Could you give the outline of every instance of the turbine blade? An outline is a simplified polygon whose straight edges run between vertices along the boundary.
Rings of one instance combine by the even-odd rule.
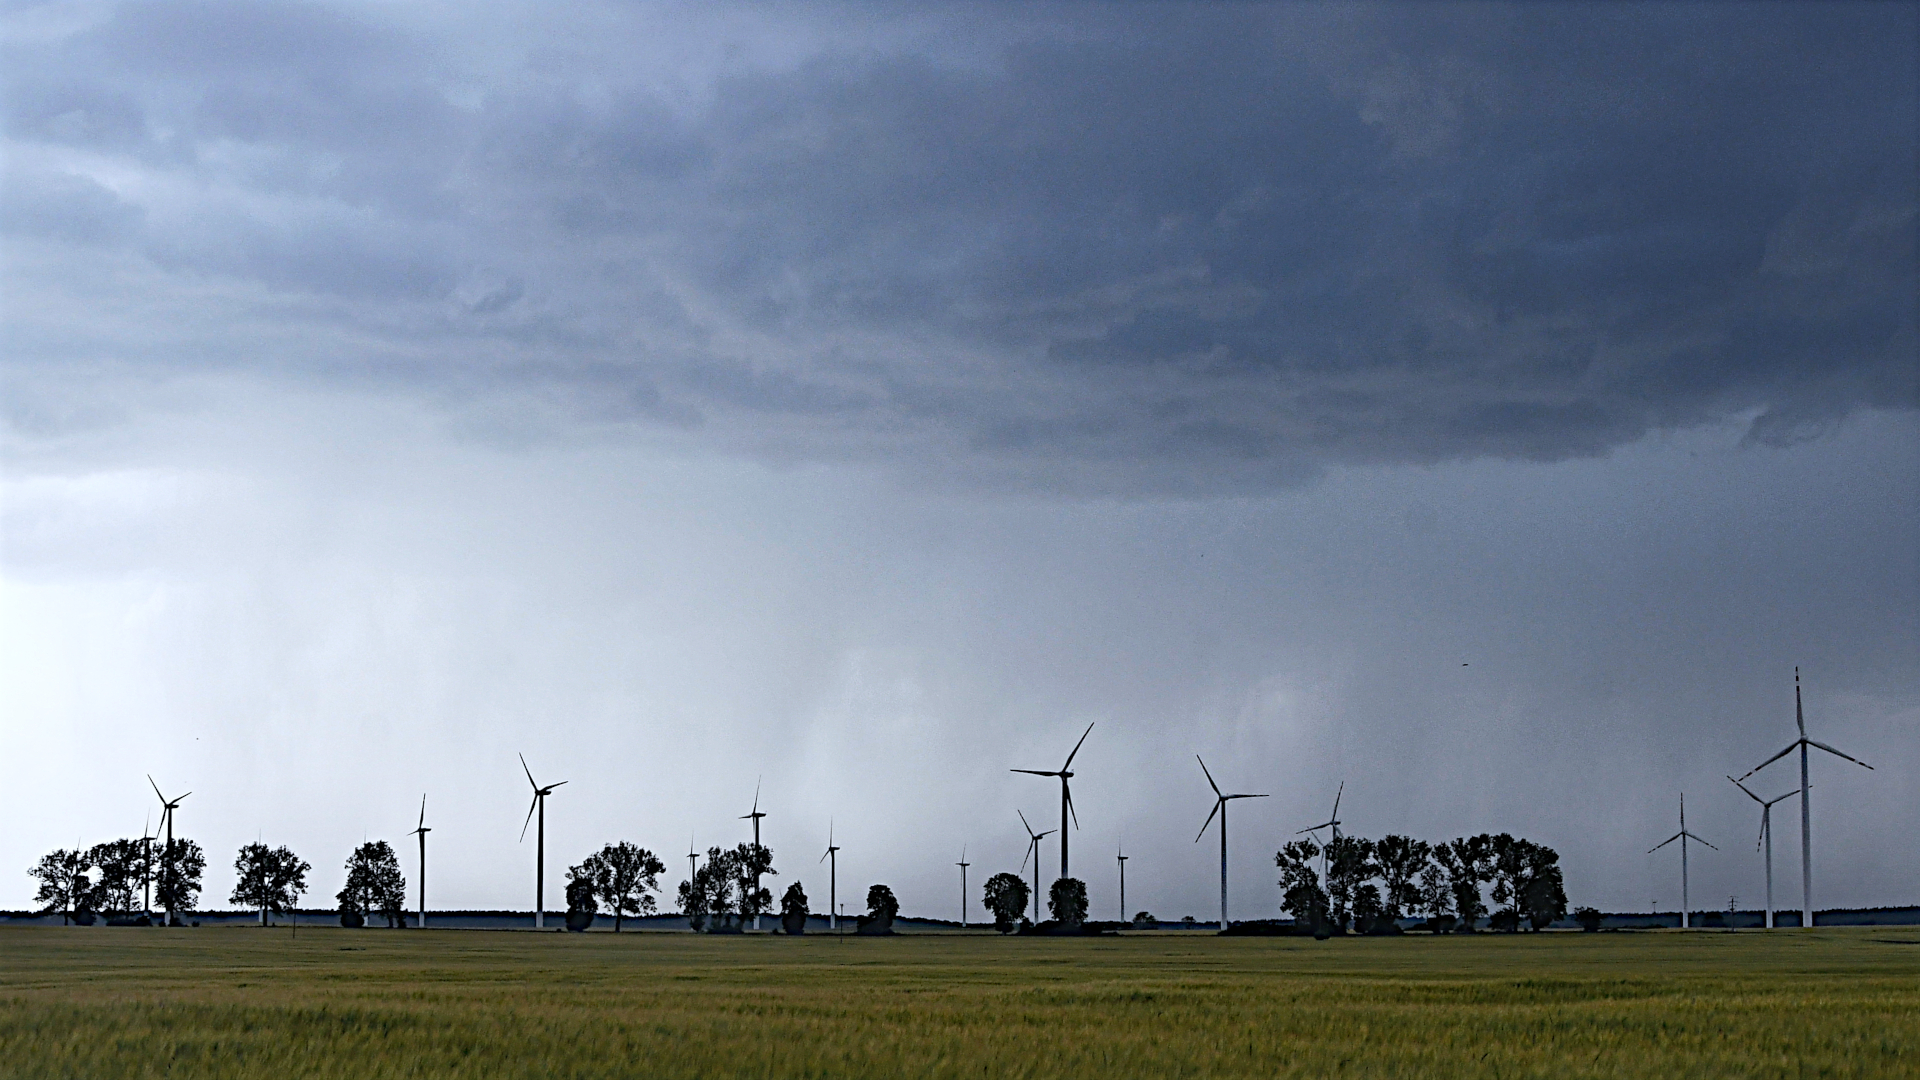
[[[1735,779],[1730,774],[1726,777],[1732,782],[1744,793],[1751,799],[1757,802],[1761,802],[1764,807],[1767,804],[1743,785],[1740,781]]]
[[[559,786],[563,786],[571,781],[564,780],[551,785],[546,789],[550,792]]]
[[[1063,793],[1074,828],[1079,829],[1077,818],[1077,814],[1071,797],[1070,788],[1063,776]]]
[[[1814,740],[1808,739],[1807,742],[1811,745],[1853,762],[1871,770],[1873,767],[1836,749],[1827,744]]]
[[[1074,757],[1089,735],[1094,723],[1090,722],[1088,727],[1069,755],[1062,767],[1063,772],[1069,768]]]
[[[532,776],[530,770],[525,761],[523,754],[518,754],[519,758],[523,766],[523,771],[525,772],[531,787],[537,790],[539,786]]]
[[[1196,753],[1196,759],[1201,765],[1211,788],[1214,790],[1217,796],[1221,795],[1220,790],[1211,776],[1210,772],[1206,767],[1203,760]]]
[[[1775,803],[1796,796],[1800,793],[1798,789],[1790,791],[1762,805],[1769,807]],[[1814,785],[1809,784],[1809,788]]]
[[[1224,803],[1224,798],[1216,800],[1213,808],[1196,837],[1196,843],[1201,839],[1214,818],[1219,812]]]
[[[424,829],[424,808],[426,804],[426,795],[424,792],[422,801],[418,826]]]
[[[1024,827],[1029,834],[1031,839],[1034,835],[1031,829],[1030,825],[1024,817],[1023,811],[1017,810]]]
[[[1650,854],[1671,843],[1679,839],[1684,834],[1680,833],[1676,834],[1652,848],[1646,853]]]
[[[758,797],[761,787],[761,778],[757,777],[756,782],[756,788],[753,805],[753,813],[758,813],[757,807]]]
[[[1056,776],[1061,775],[1057,772],[1020,769],[1010,769],[1009,771],[1020,773],[1043,776]]]
[[[526,819],[523,823],[523,829],[518,842],[523,842],[525,833],[532,819],[534,812],[538,805],[539,801],[537,794],[530,806],[529,812]]]
[[[1264,797],[1270,797],[1268,794],[1262,793],[1260,794],[1233,794],[1224,797],[1230,799]]]
[[[1037,838],[1030,838],[1030,842],[1027,849],[1027,853],[1023,855],[1023,860],[1019,870],[1019,874],[1024,874],[1029,859],[1035,857],[1035,853],[1037,848]]]
[[[1333,811],[1330,815],[1330,819],[1336,823],[1338,820],[1338,809],[1344,789],[1344,780],[1339,785],[1336,796],[1336,800],[1334,804]]]
[[[157,796],[164,804],[166,801],[165,797],[160,791],[149,773],[147,776]]]
[[[1800,742],[1797,739],[1794,743],[1790,744],[1784,749],[1743,774],[1739,779],[1744,780],[1768,765],[1786,756],[1799,746]]]
[[[1714,850],[1720,850],[1715,846],[1696,835],[1689,832],[1684,834],[1689,838]]]

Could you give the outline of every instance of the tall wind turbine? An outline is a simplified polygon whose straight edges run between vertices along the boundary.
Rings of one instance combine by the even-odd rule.
[[[1810,739],[1806,735],[1801,697],[1799,669],[1795,666],[1796,721],[1800,737],[1777,754],[1750,770],[1739,779],[1744,780],[1765,766],[1785,756],[1797,748],[1800,753],[1800,783],[1802,838],[1803,900],[1802,911],[1802,928],[1813,927],[1813,906],[1811,896],[1811,864],[1808,747],[1818,748],[1871,770],[1871,766],[1826,744]]]
[[[837,852],[842,849],[835,845],[833,837],[833,823],[830,817],[830,831],[829,844],[820,861],[830,861],[830,893],[829,916],[830,930],[837,933]]]
[[[432,830],[424,825],[424,810],[427,795],[423,794],[419,823],[413,833],[419,837],[419,912],[418,927],[424,929],[427,925],[427,912],[425,900],[425,856],[426,834]]]
[[[1069,877],[1068,847],[1068,828],[1070,816],[1073,827],[1077,828],[1077,815],[1074,811],[1070,792],[1069,781],[1074,774],[1070,769],[1072,760],[1095,724],[1090,723],[1059,771],[1045,771],[1014,769],[1010,771],[1035,775],[1059,777],[1062,787],[1062,822],[1059,832],[1062,837],[1060,878]]]
[[[170,926],[176,921],[171,899],[173,892],[169,885],[172,875],[172,852],[174,815],[179,804],[192,793],[186,793],[170,801],[161,793],[150,774],[148,779],[163,807],[163,825],[166,841],[163,848],[161,889],[167,904],[167,921]]]
[[[1228,879],[1227,840],[1227,805],[1230,800],[1244,798],[1269,797],[1265,794],[1223,794],[1201,759],[1196,755],[1209,784],[1216,796],[1215,806],[1196,837],[1196,843],[1203,837],[1206,829],[1217,815],[1220,820],[1221,862],[1220,893],[1220,928],[1223,933],[1228,927],[1227,887]]]
[[[524,760],[524,755],[519,756],[534,793],[527,821],[523,823],[523,831],[519,841],[523,842],[526,829],[537,811],[539,818],[539,828],[537,833],[535,929],[544,929],[544,800],[555,789],[569,781],[563,781],[544,787],[537,784]]]
[[[1124,855],[1123,848],[1117,848],[1117,857],[1119,869],[1119,900],[1122,925],[1127,922],[1125,897],[1125,863],[1129,857]]]
[[[1034,916],[1033,921],[1036,925],[1040,922],[1039,915],[1040,887],[1039,888],[1040,856],[1039,846],[1042,838],[1052,834],[1054,830],[1038,833],[1034,833],[1023,812],[1016,810],[1030,838],[1028,856],[1022,858],[1021,872],[1025,870],[1028,857],[1032,860],[1034,868],[1034,883],[1033,894]]]
[[[1306,829],[1298,830],[1295,835],[1315,833],[1322,829],[1331,829],[1330,841],[1322,847],[1323,861],[1322,888],[1328,888],[1327,875],[1330,862],[1330,851],[1339,838],[1339,825],[1343,823],[1338,817],[1338,809],[1344,789],[1344,781],[1342,781],[1337,791],[1333,810],[1328,821]]]
[[[963,844],[962,859],[956,864],[961,870],[961,896],[962,900],[961,911],[961,927],[964,931],[967,927],[967,893],[966,884],[967,876],[966,871],[971,864],[966,861],[966,849]]]
[[[1688,889],[1688,859],[1687,842],[1688,838],[1702,843],[1714,850],[1719,850],[1703,839],[1687,831],[1685,824],[1684,809],[1684,792],[1680,799],[1680,831],[1673,836],[1662,842],[1648,852],[1650,854],[1677,840],[1681,842],[1683,896],[1682,907],[1682,929],[1690,927],[1690,905]]]
[[[1729,776],[1729,780],[1734,782],[1749,798],[1760,804],[1762,812],[1760,834],[1757,846],[1764,846],[1765,884],[1766,903],[1764,924],[1766,928],[1774,928],[1774,917],[1770,815],[1771,806],[1800,793],[1796,790],[1770,800],[1763,800],[1738,781]]]
[[[752,820],[754,844],[757,848],[760,844],[760,820],[768,815],[763,812],[758,811],[758,797],[760,790],[760,783],[757,778],[753,808],[750,814],[742,816],[741,820]],[[754,915],[754,928],[757,932],[761,927],[759,913]],[[753,887],[757,893],[759,887],[759,877],[756,873],[754,878]]]

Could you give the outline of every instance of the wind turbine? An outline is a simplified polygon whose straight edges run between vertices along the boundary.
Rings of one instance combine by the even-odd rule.
[[[1123,854],[1123,848],[1117,848],[1117,857],[1119,868],[1119,897],[1121,920],[1122,925],[1127,922],[1125,897],[1125,863],[1129,857]]]
[[[830,894],[829,915],[830,931],[837,933],[837,851],[842,849],[835,845],[833,835],[833,823],[830,817],[830,829],[829,844],[820,861],[830,861]]]
[[[151,912],[151,888],[152,876],[151,853],[151,840],[155,838],[150,834],[151,824],[150,815],[143,822],[143,830],[142,843],[143,847],[142,866],[144,900],[143,905],[143,915],[150,920]]]
[[[1336,793],[1336,798],[1329,821],[1306,829],[1298,830],[1295,835],[1314,833],[1321,829],[1331,829],[1331,840],[1322,847],[1323,861],[1323,879],[1322,886],[1324,890],[1328,887],[1327,877],[1331,848],[1339,839],[1339,825],[1343,823],[1338,817],[1338,808],[1344,789],[1344,781],[1342,781]]]
[[[179,805],[191,792],[186,793],[170,801],[160,791],[149,773],[148,779],[163,807],[163,826],[166,836],[166,843],[163,849],[163,855],[161,887],[163,898],[168,903],[167,912],[169,926],[175,922],[175,912],[171,903],[172,891],[169,885],[171,880],[174,813]]]
[[[1801,927],[1810,928],[1814,925],[1811,895],[1811,863],[1808,750],[1809,746],[1818,748],[1871,770],[1871,766],[1826,744],[1807,738],[1801,696],[1799,669],[1795,666],[1796,721],[1800,737],[1781,751],[1747,772],[1739,779],[1744,780],[1765,766],[1785,756],[1797,748],[1800,752],[1800,783],[1802,839],[1803,901]]]
[[[534,779],[521,754],[520,759],[533,791],[533,797],[527,821],[523,825],[520,841],[523,842],[526,829],[538,810],[539,828],[537,833],[535,929],[544,929],[544,800],[555,789],[569,781],[562,781],[542,788]]]
[[[1039,885],[1040,859],[1039,848],[1040,840],[1055,831],[1049,830],[1038,834],[1034,833],[1023,812],[1017,810],[1030,839],[1028,856],[1024,857],[1021,866],[1021,871],[1025,870],[1028,857],[1032,860],[1034,868],[1034,887],[1033,891],[1034,923],[1038,925],[1040,892]]]
[[[1071,762],[1095,724],[1091,722],[1059,771],[1045,771],[1014,769],[1010,771],[1035,775],[1059,777],[1062,787],[1062,823],[1059,832],[1062,837],[1060,878],[1069,877],[1068,862],[1068,828],[1070,816],[1073,827],[1077,828],[1077,815],[1074,811],[1068,782],[1074,773],[1070,771]]]
[[[962,919],[961,926],[963,930],[967,928],[967,892],[966,887],[967,869],[971,864],[966,861],[966,849],[963,844],[962,858],[956,865],[960,868],[961,874]]]
[[[1649,850],[1648,855],[1677,840],[1681,842],[1683,895],[1681,928],[1685,929],[1690,927],[1690,904],[1688,890],[1688,855],[1686,842],[1689,838],[1702,843],[1714,850],[1719,850],[1703,839],[1687,831],[1685,824],[1684,809],[1684,792],[1680,799],[1680,831]]]
[[[1196,837],[1196,843],[1203,837],[1206,829],[1217,815],[1220,820],[1221,862],[1220,909],[1220,928],[1223,933],[1228,927],[1227,889],[1228,877],[1227,846],[1227,805],[1230,800],[1268,796],[1264,794],[1225,794],[1221,792],[1201,758],[1196,755],[1210,786],[1216,795],[1215,805]]]
[[[754,844],[757,848],[760,844],[760,820],[768,815],[763,812],[758,811],[757,805],[760,788],[760,782],[757,778],[753,808],[749,815],[743,815],[741,820],[752,820],[754,839]],[[757,932],[761,927],[759,914],[754,915],[754,928]],[[757,894],[759,888],[759,875],[755,874],[753,886]]]
[[[427,924],[427,914],[425,900],[425,856],[426,834],[432,830],[424,825],[424,810],[427,795],[423,794],[419,823],[416,830],[411,831],[419,838],[419,928],[425,928]]]
[[[1800,793],[1796,790],[1771,800],[1762,800],[1738,781],[1729,776],[1729,780],[1733,782],[1751,799],[1760,804],[1762,810],[1760,836],[1757,846],[1764,846],[1765,855],[1764,859],[1766,886],[1765,928],[1774,928],[1774,917],[1770,815],[1771,806]]]

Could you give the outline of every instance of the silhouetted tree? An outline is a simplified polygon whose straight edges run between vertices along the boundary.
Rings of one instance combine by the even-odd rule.
[[[680,906],[695,929],[714,930],[736,911],[736,893],[739,861],[737,851],[713,847],[706,854],[705,864],[697,868],[692,879],[681,883],[678,894]]]
[[[658,889],[658,876],[666,868],[651,851],[625,841],[604,845],[602,850],[568,871],[570,909],[593,911],[592,898],[597,898],[614,913],[616,921],[615,931],[619,932],[625,914],[651,914],[657,909],[653,894]],[[582,882],[582,893],[590,899],[583,909],[574,903],[574,880]]]
[[[347,872],[346,882],[336,897],[342,911],[350,911],[365,916],[378,911],[386,916],[390,928],[401,922],[406,900],[406,882],[395,853],[387,841],[369,841],[357,847],[344,865]]]
[[[1282,907],[1302,926],[1316,926],[1328,920],[1328,903],[1326,894],[1320,884],[1320,876],[1314,864],[1322,849],[1311,838],[1288,842],[1275,856],[1275,862],[1280,871],[1279,884],[1282,890]]]
[[[135,910],[139,902],[147,871],[146,861],[148,845],[134,839],[119,839],[99,844],[90,849],[87,856],[99,873],[90,898],[94,908],[103,912],[125,914]]]
[[[64,925],[69,923],[73,915],[84,908],[94,884],[88,874],[92,867],[87,853],[79,850],[57,849],[41,858],[27,873],[40,883],[34,901],[45,906],[43,910],[49,913],[58,910],[62,915]]]
[[[1354,931],[1363,934],[1372,932],[1378,922],[1385,921],[1385,907],[1379,887],[1370,881],[1358,886],[1354,891],[1351,911]]]
[[[1590,906],[1584,906],[1574,911],[1574,916],[1585,932],[1597,932],[1603,924],[1604,916],[1599,910]]]
[[[781,903],[782,928],[789,935],[799,935],[804,933],[809,912],[809,902],[801,883],[797,879],[784,892]]]
[[[891,933],[891,927],[898,911],[898,901],[890,888],[883,884],[875,884],[869,888],[867,896],[868,913],[858,919],[858,931],[864,933]]]
[[[1135,913],[1132,920],[1133,924],[1137,927],[1144,927],[1156,923],[1157,919],[1153,916],[1151,912],[1143,910]]]
[[[994,916],[995,929],[1007,934],[1017,927],[1031,897],[1028,885],[1017,875],[1003,872],[994,875],[987,880],[984,887],[984,905]]]
[[[590,857],[587,861],[566,870],[565,895],[569,914],[582,913],[590,916],[597,913],[597,884],[595,878],[599,870],[596,857]]]
[[[759,844],[743,843],[734,848],[734,862],[737,878],[736,887],[739,898],[739,909],[744,918],[763,914],[771,910],[773,897],[770,890],[759,884],[760,877],[778,874],[772,867],[772,855],[771,850]]]
[[[1377,868],[1373,860],[1373,842],[1361,837],[1343,836],[1329,842],[1326,848],[1325,888],[1333,921],[1343,929],[1347,926],[1356,890],[1376,873]]]
[[[1422,902],[1418,876],[1431,864],[1431,844],[1401,835],[1388,835],[1373,843],[1373,859],[1383,883],[1382,896],[1384,907],[1383,913],[1390,918],[1399,919],[1420,908]]]
[[[1503,833],[1489,840],[1494,901],[1513,913],[1512,930],[1523,920],[1538,930],[1565,916],[1566,899],[1558,865],[1558,854],[1548,847]]]
[[[1452,896],[1447,869],[1438,861],[1430,861],[1421,873],[1419,883],[1419,909],[1425,913],[1430,923],[1435,929],[1445,930],[1444,922],[1452,917]]]
[[[262,926],[267,923],[269,912],[283,912],[293,908],[306,887],[305,878],[311,866],[285,847],[271,848],[256,842],[242,847],[237,854],[234,865],[237,881],[228,901],[259,909]]]
[[[1084,923],[1088,908],[1088,897],[1085,883],[1079,879],[1061,878],[1053,882],[1049,889],[1048,908],[1055,921],[1066,926],[1077,926]]]
[[[1434,856],[1446,872],[1453,906],[1458,919],[1458,929],[1471,933],[1477,921],[1486,911],[1481,895],[1481,884],[1490,877],[1491,855],[1491,837],[1485,833],[1469,838],[1459,838],[1434,848]]]
[[[198,844],[186,838],[177,837],[169,843],[162,844],[160,854],[157,860],[155,896],[156,902],[169,913],[170,919],[181,911],[193,911],[202,888],[201,880],[205,864],[204,854]]]

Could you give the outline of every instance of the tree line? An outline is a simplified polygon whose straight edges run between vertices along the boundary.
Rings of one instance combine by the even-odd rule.
[[[1394,932],[1402,919],[1425,916],[1426,928],[1438,932],[1471,931],[1483,917],[1496,929],[1542,928],[1567,915],[1567,900],[1558,854],[1550,847],[1508,834],[1483,834],[1435,844],[1395,834],[1376,839],[1342,835],[1323,846],[1310,838],[1291,842],[1275,854],[1284,909],[1297,923],[1334,933]]]
[[[64,922],[91,923],[98,916],[149,924],[156,910],[177,923],[178,914],[194,910],[200,898],[206,859],[200,845],[185,837],[166,842],[148,838],[122,838],[83,849],[58,849],[42,857],[27,873],[38,882],[35,900],[45,914],[60,913]],[[385,841],[371,841],[358,846],[346,861],[346,883],[335,897],[344,924],[358,926],[373,914],[383,915],[390,927],[404,924],[406,881],[393,848]],[[234,863],[236,883],[228,901],[260,912],[263,923],[273,914],[291,911],[305,892],[311,865],[288,849],[253,842],[238,849]]]

